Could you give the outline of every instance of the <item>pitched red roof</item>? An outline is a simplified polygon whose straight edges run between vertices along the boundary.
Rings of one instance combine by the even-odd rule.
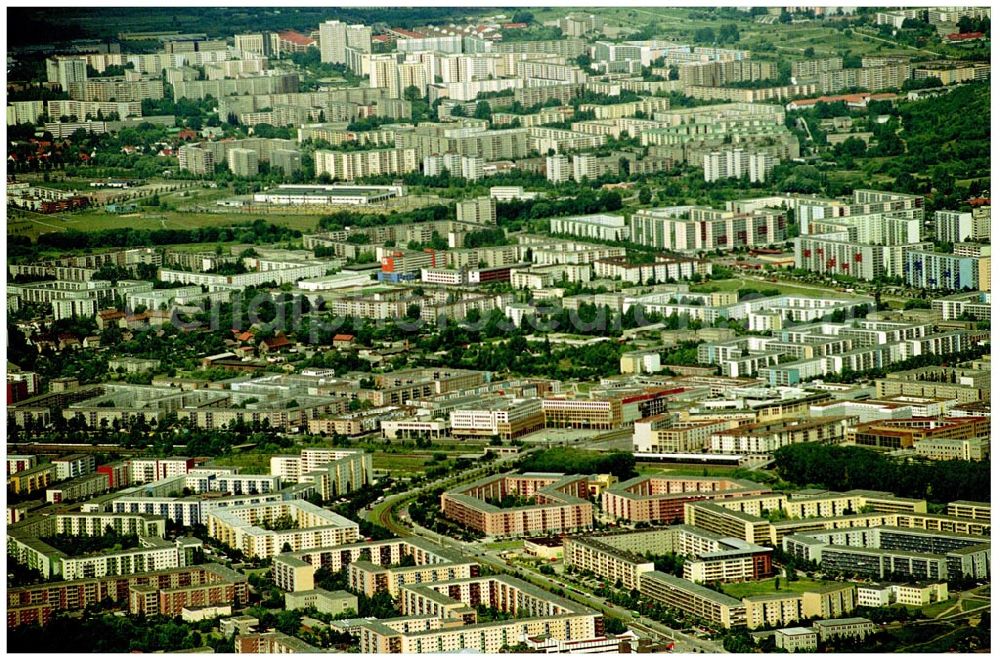
[[[333,341],[342,341],[349,342],[354,340],[354,336],[349,334],[337,334],[333,336]]]
[[[293,43],[302,46],[309,46],[315,44],[315,40],[298,32],[289,30],[290,31],[279,32],[279,39]]]
[[[980,32],[971,32],[967,33],[954,33],[948,34],[946,38],[952,41],[965,40],[980,39],[984,37],[984,33]]]
[[[425,34],[418,32],[413,31],[402,28],[392,28],[392,31],[405,37],[418,39],[420,38],[424,38]]]
[[[280,335],[273,338],[269,338],[262,341],[269,349],[274,349],[292,345],[292,343],[285,335]]]

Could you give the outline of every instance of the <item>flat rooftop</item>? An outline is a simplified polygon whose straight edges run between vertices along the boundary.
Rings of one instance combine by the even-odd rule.
[[[270,188],[263,191],[263,194],[283,194],[306,195],[327,196],[332,194],[341,195],[354,195],[358,196],[381,195],[394,190],[394,187],[377,187],[343,186],[332,185],[330,186],[303,186]]]

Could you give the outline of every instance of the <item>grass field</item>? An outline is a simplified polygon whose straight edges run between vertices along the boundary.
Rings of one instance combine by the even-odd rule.
[[[962,612],[965,612],[979,608],[990,605],[990,602],[986,600],[972,599],[964,599],[961,608]]]
[[[598,8],[590,7],[579,11],[603,16],[607,26],[640,28],[651,24],[656,28],[656,38],[686,40],[698,29],[707,27],[716,30],[727,24],[736,24],[740,32],[740,44],[730,46],[748,48],[764,40],[770,42],[781,55],[805,58],[804,50],[812,46],[816,57],[836,55],[848,50],[855,55],[884,54],[913,54],[917,51],[854,32],[846,34],[835,29],[835,23],[826,21],[806,21],[778,26],[754,22],[747,16],[739,19],[712,17],[703,8],[612,7]],[[537,22],[554,20],[576,10],[567,7],[542,10],[532,10]]]
[[[259,450],[249,450],[214,458],[209,463],[214,466],[237,467],[241,469],[240,473],[263,475],[270,474],[270,457],[277,453],[269,452],[263,452]],[[294,454],[296,451],[290,450],[285,454]]]
[[[519,550],[523,548],[523,540],[507,540],[505,541],[495,542],[486,544],[486,547],[492,550],[500,551]]]
[[[796,593],[801,593],[811,590],[820,589],[842,584],[829,581],[819,581],[803,578],[790,582],[781,576],[779,589],[775,591],[775,578],[752,582],[732,583],[723,585],[723,591],[728,595],[738,599],[749,596],[779,592]]]
[[[711,466],[699,464],[671,464],[652,462],[641,462],[636,464],[636,470],[640,473],[671,473],[687,475],[731,476],[739,467],[721,466]]]
[[[957,602],[957,600],[953,598],[947,600],[926,606],[921,609],[922,614],[929,618],[935,618],[937,617],[949,609],[953,608]]]
[[[427,465],[430,456],[421,454],[413,455],[375,453],[373,457],[373,469],[379,469],[386,470],[392,473],[412,473],[422,471]]]
[[[121,215],[111,214],[96,208],[73,213],[51,214],[40,214],[28,212],[8,215],[8,234],[26,236],[35,239],[43,233],[69,230],[90,231],[119,228],[151,229],[189,229],[212,226],[227,226],[251,222],[258,217],[251,214],[233,213],[201,213],[151,210]],[[303,215],[288,215],[267,213],[265,218],[268,222],[306,232],[316,231],[319,216]]]

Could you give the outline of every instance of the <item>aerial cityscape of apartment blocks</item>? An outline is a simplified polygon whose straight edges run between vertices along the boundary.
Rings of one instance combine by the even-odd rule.
[[[966,653],[991,650],[991,9],[986,6],[538,6],[334,6],[309,2],[287,7],[10,7],[7,45],[7,640],[11,653],[317,654]]]

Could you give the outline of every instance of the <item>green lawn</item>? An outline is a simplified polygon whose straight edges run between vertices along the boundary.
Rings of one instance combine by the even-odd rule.
[[[962,612],[966,612],[981,607],[990,605],[990,602],[986,600],[972,599],[964,599],[961,608]]]
[[[277,454],[297,454],[295,450],[289,449],[287,452],[283,451],[279,453],[269,452],[263,452],[259,450],[245,450],[229,455],[213,458],[210,464],[215,466],[236,467],[240,468],[242,474],[270,474],[270,456]]]
[[[421,471],[425,468],[431,455],[414,455],[392,454],[382,453],[376,452],[373,457],[373,468],[386,470],[395,473],[411,473]]]
[[[921,613],[928,618],[935,618],[954,606],[957,602],[957,600],[953,598],[944,601],[929,605],[921,609]]]
[[[33,239],[44,233],[69,230],[90,231],[119,228],[164,229],[190,229],[209,226],[225,226],[252,222],[257,217],[251,214],[229,213],[198,213],[173,211],[141,210],[132,214],[115,215],[96,208],[78,212],[46,215],[31,213],[8,217],[8,234],[27,236]],[[316,232],[319,216],[266,214],[266,221],[305,232]]]
[[[630,7],[586,8],[578,11],[602,15],[609,26],[638,28],[653,24],[656,29],[656,37],[662,39],[676,38],[684,40],[700,28],[710,27],[717,32],[725,24],[736,24],[740,33],[740,43],[729,47],[749,48],[763,40],[770,42],[779,55],[805,59],[805,49],[812,46],[816,57],[837,55],[846,50],[858,55],[879,54],[915,54],[919,52],[895,44],[877,40],[856,32],[846,34],[835,29],[836,23],[824,21],[810,21],[792,24],[763,24],[755,22],[748,17],[737,19],[708,16],[705,9],[698,7],[666,8],[648,7]],[[537,22],[555,19],[576,11],[568,7],[546,10],[532,10]],[[932,50],[941,51],[936,45]]]
[[[753,582],[731,583],[723,585],[723,591],[728,595],[738,599],[748,596],[773,593],[777,592],[798,593],[842,584],[830,581],[820,581],[803,578],[790,582],[781,576],[779,589],[775,590],[775,578]]]
[[[640,473],[676,473],[688,475],[730,476],[739,468],[735,466],[716,466],[696,464],[688,464],[660,463],[656,462],[646,463],[636,463],[636,470]]]
[[[524,544],[522,540],[505,540],[507,541],[502,541],[486,544],[486,547],[492,550],[499,551],[521,550]]]

